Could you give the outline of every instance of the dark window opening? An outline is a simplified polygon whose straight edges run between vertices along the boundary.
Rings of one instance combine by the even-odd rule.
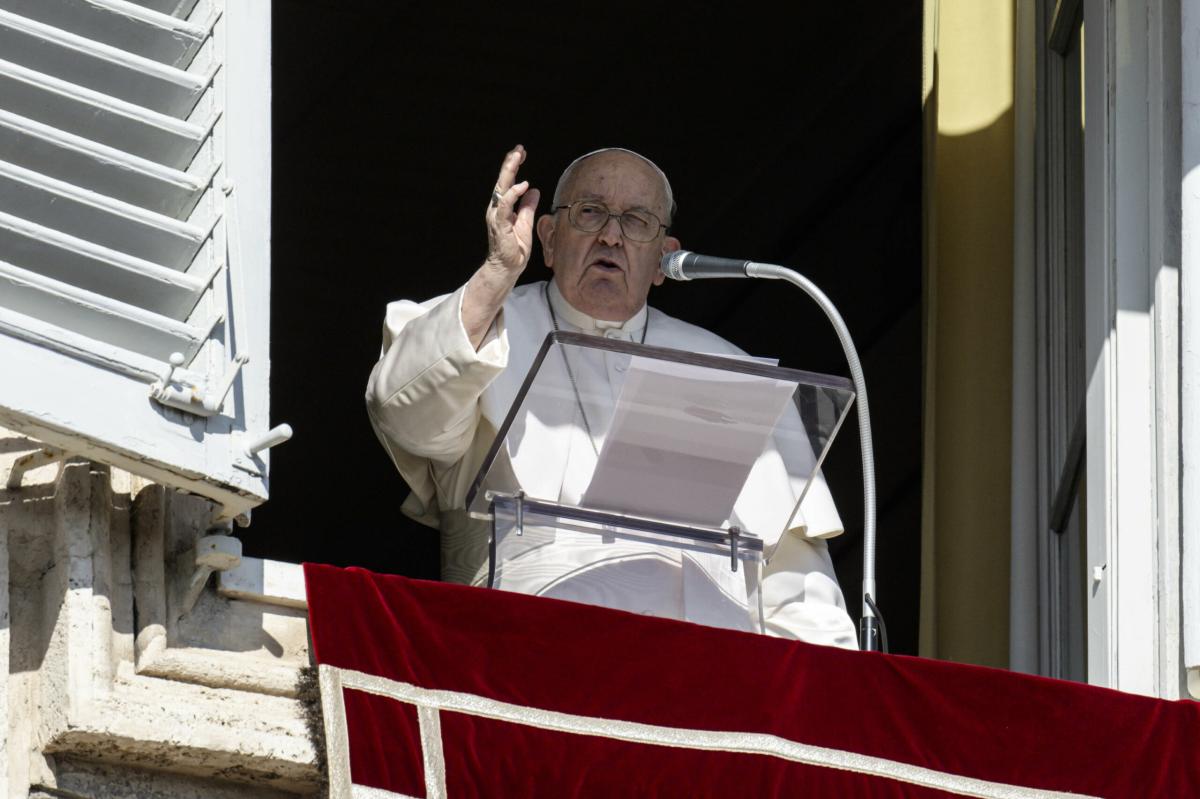
[[[271,499],[241,534],[247,554],[293,561],[318,561],[433,579],[438,577],[438,534],[403,517],[399,509],[407,490],[369,427],[362,401],[367,375],[378,354],[384,305],[395,298],[425,299],[459,287],[481,261],[486,246],[482,215],[504,151],[520,141],[530,153],[521,175],[543,190],[543,211],[561,169],[575,156],[600,146],[628,146],[654,159],[670,175],[680,209],[673,231],[688,250],[788,265],[812,279],[840,306],[863,358],[873,412],[878,484],[878,592],[894,652],[916,653],[919,586],[921,475],[921,6],[915,2],[886,4],[865,12],[857,6],[800,7],[766,14],[720,4],[546,9],[506,5],[454,6],[278,0],[274,5],[272,418],[292,424],[296,438],[272,452]],[[657,287],[649,301],[665,312],[711,329],[753,354],[778,356],[784,366],[847,375],[839,343],[820,311],[803,294],[778,281],[710,281]],[[824,468],[848,531],[830,546],[852,617],[860,613],[862,497],[857,430],[850,420]],[[524,279],[548,277],[536,250]]]

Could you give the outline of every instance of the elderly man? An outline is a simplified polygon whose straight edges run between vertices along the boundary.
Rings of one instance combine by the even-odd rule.
[[[505,156],[485,214],[489,245],[486,260],[454,294],[419,304],[402,300],[388,306],[381,357],[372,372],[367,391],[368,412],[378,436],[412,491],[403,508],[407,515],[441,530],[443,579],[479,584],[487,578],[487,525],[466,515],[464,499],[543,339],[552,329],[579,332],[687,350],[741,356],[741,351],[718,336],[651,309],[645,301],[652,286],[661,284],[660,258],[681,246],[667,231],[675,206],[666,175],[648,159],[625,149],[610,148],[590,153],[570,164],[560,177],[549,213],[534,220],[540,192],[516,178],[527,152],[519,145]],[[823,539],[841,532],[841,523],[821,479],[805,498],[797,523],[777,542],[762,580],[764,624],[769,633],[854,649],[857,640]],[[530,260],[535,227],[553,280],[514,287]],[[652,596],[663,581],[657,577],[644,596],[625,597],[614,605],[649,613],[667,599]],[[573,435],[596,444],[581,403]],[[686,618],[703,618],[703,612],[682,607],[673,612]],[[604,371],[571,379],[605,380]],[[558,448],[569,443],[547,440],[537,445]]]

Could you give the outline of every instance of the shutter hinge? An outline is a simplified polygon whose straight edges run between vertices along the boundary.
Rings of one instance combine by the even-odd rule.
[[[203,386],[190,383],[176,378],[176,370],[185,363],[182,353],[171,353],[169,367],[151,387],[150,394],[152,399],[164,405],[202,417],[210,417],[219,413],[226,397],[243,365],[248,362],[249,357],[243,354],[235,357],[217,386],[210,390]]]

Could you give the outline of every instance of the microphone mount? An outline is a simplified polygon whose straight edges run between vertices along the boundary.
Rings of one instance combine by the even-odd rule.
[[[861,362],[847,326],[832,302],[815,284],[795,271],[781,266],[705,256],[679,249],[664,256],[660,267],[667,277],[684,281],[703,278],[748,277],[784,280],[798,287],[817,303],[834,327],[848,363],[856,394],[864,488],[864,539],[862,601],[862,613],[859,630],[859,645],[863,651],[881,651],[880,635],[882,618],[877,612],[875,573],[876,533],[876,497],[874,459],[867,393]]]

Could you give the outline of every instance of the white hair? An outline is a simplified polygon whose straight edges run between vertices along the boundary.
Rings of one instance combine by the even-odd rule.
[[[568,165],[557,182],[552,202],[552,207],[558,207],[563,204],[563,192],[577,168],[585,160],[599,154],[610,152],[620,152],[636,157],[651,167],[662,181],[666,202],[668,217],[665,223],[670,224],[671,220],[676,215],[677,208],[674,201],[672,188],[666,175],[654,162],[642,155],[629,149],[618,147],[606,147],[589,152],[577,158]]]

